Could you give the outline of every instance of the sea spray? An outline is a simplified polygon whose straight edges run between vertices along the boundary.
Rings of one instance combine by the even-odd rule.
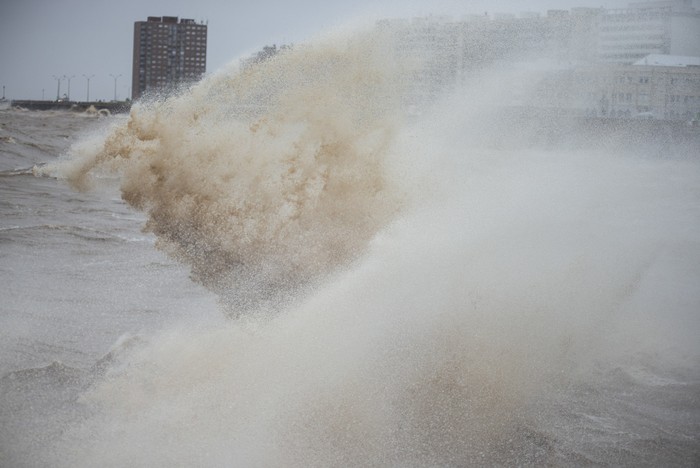
[[[203,330],[184,326],[149,336],[116,359],[79,399],[90,413],[70,426],[46,453],[58,453],[62,466],[185,465],[230,466],[331,466],[638,465],[654,459],[688,464],[697,450],[697,341],[700,270],[698,191],[700,172],[697,160],[658,160],[594,150],[575,150],[532,144],[547,122],[531,121],[524,130],[496,121],[491,103],[515,76],[501,70],[487,83],[471,83],[405,126],[394,112],[393,63],[367,39],[335,46],[298,47],[252,69],[216,74],[180,96],[136,106],[127,122],[118,124],[98,150],[72,162],[78,169],[68,174],[74,182],[113,165],[121,173],[124,198],[149,214],[148,228],[159,236],[160,245],[191,265],[197,278],[226,298],[234,311],[255,310],[282,289],[292,290],[314,276],[315,286],[292,303],[274,304],[280,313],[262,317],[254,314]],[[362,71],[359,88],[344,88],[354,71]],[[677,384],[656,386],[660,375]],[[236,100],[219,99],[230,88]],[[676,402],[691,416],[678,417]],[[670,388],[680,398],[666,400]]]
[[[78,188],[86,188],[93,173],[107,169],[120,173],[122,198],[135,208],[148,212],[147,230],[157,235],[159,247],[191,266],[194,278],[219,294],[232,316],[280,297],[358,256],[372,236],[390,221],[400,207],[400,196],[384,165],[396,131],[397,100],[396,79],[398,70],[389,59],[386,48],[368,38],[288,48],[269,60],[239,70],[220,72],[178,95],[135,104],[128,119],[111,129],[101,144],[76,148],[76,157],[58,169]]]
[[[530,152],[492,152],[493,158],[472,162],[479,170],[451,188],[451,199],[436,198],[407,213],[371,241],[365,256],[298,304],[265,321],[238,321],[210,330],[173,329],[158,334],[111,369],[81,400],[97,414],[70,429],[58,450],[72,466],[202,464],[213,466],[367,466],[560,465],[611,460],[630,465],[639,455],[607,454],[601,460],[584,442],[609,433],[626,443],[608,415],[580,441],[567,432],[593,415],[629,408],[616,402],[635,387],[628,377],[621,386],[607,375],[626,375],[661,349],[652,362],[669,370],[683,362],[667,351],[672,345],[687,353],[686,366],[696,362],[698,348],[680,328],[698,329],[689,305],[639,314],[641,299],[658,303],[674,293],[697,305],[698,297],[683,286],[686,274],[698,279],[697,254],[688,230],[699,222],[681,215],[692,207],[692,197],[680,194],[676,185],[651,184],[659,175],[687,186],[698,181],[697,164],[672,165],[600,156]],[[669,337],[657,333],[661,325],[674,330]],[[665,275],[663,286],[651,280]],[[672,219],[676,224],[672,233],[666,229]],[[635,411],[647,411],[648,400]],[[636,412],[629,417],[634,428]]]

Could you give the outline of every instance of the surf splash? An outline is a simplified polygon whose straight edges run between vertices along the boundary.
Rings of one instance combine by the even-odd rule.
[[[385,164],[396,130],[396,69],[387,60],[387,50],[370,40],[357,39],[286,49],[271,59],[239,70],[224,70],[176,96],[135,105],[128,120],[112,129],[105,139],[73,150],[81,155],[60,169],[76,187],[86,188],[93,174],[106,169],[120,173],[123,200],[149,214],[146,230],[156,234],[159,247],[191,266],[194,278],[221,296],[231,315],[271,302],[350,261],[364,251],[367,242],[397,214],[401,200]]]
[[[106,171],[119,172],[124,200],[149,214],[147,229],[157,234],[159,246],[191,266],[195,278],[220,295],[230,315],[253,317],[202,330],[176,329],[148,337],[116,359],[79,399],[91,412],[63,432],[55,447],[67,466],[125,465],[292,466],[407,466],[636,464],[659,452],[658,435],[672,425],[682,434],[695,423],[663,422],[676,414],[653,399],[619,401],[630,389],[647,388],[646,375],[669,375],[690,388],[697,383],[700,255],[697,247],[699,166],[696,160],[641,158],[594,149],[575,150],[531,144],[545,122],[531,121],[524,130],[495,119],[492,107],[512,81],[524,81],[499,69],[484,82],[470,83],[406,126],[399,115],[405,68],[387,53],[391,48],[376,36],[366,34],[289,50],[252,68],[222,71],[176,97],[135,106],[130,117],[103,137],[73,147],[73,157],[58,169],[79,187]],[[692,454],[681,434],[671,442],[683,456]],[[268,308],[283,312],[260,318],[252,312]],[[646,436],[635,432],[641,426],[654,428]]]

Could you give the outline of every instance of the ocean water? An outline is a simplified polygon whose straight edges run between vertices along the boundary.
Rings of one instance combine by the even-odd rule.
[[[244,70],[232,65],[179,94],[136,104],[128,116],[0,110],[0,444],[0,466],[697,466],[700,461],[700,163],[694,143],[579,127],[576,122],[504,119],[499,111],[513,85],[533,82],[544,70],[503,64],[479,71],[416,112],[406,112],[406,64],[388,54],[385,39],[367,33],[324,39]]]

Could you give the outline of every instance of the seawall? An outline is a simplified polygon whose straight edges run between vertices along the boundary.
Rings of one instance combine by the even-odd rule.
[[[130,111],[131,105],[131,101],[93,102],[59,101],[27,100],[14,100],[10,102],[12,107],[19,107],[30,110],[61,110],[83,112],[93,106],[97,111],[105,109],[113,113],[125,113]]]

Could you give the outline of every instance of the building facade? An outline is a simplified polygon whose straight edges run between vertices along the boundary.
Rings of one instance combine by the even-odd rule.
[[[689,0],[660,0],[630,3],[626,9],[576,8],[570,10],[549,10],[545,17],[535,13],[516,15],[474,16],[455,21],[439,17],[417,18],[410,20],[384,20],[377,25],[394,36],[394,53],[404,59],[414,59],[416,66],[408,71],[410,75],[404,90],[406,105],[420,107],[431,102],[445,89],[478,75],[480,70],[500,62],[522,62],[546,57],[553,68],[534,87],[534,91],[503,90],[513,104],[546,111],[560,110],[571,115],[605,118],[695,121],[700,120],[700,13]]]
[[[166,92],[182,84],[199,80],[206,71],[207,25],[198,23],[191,19],[179,19],[176,17],[164,16],[162,17],[148,17],[147,21],[137,21],[134,25],[133,61],[132,74],[132,99],[138,99],[146,93]]]
[[[644,119],[691,122],[700,119],[700,67],[692,60],[688,63],[682,63],[683,56],[674,61],[667,60],[660,63],[652,63],[653,55],[632,65],[616,64],[595,64],[566,69],[550,75],[540,82],[527,105],[534,109],[560,109],[573,116],[613,119]],[[674,56],[658,56],[668,58]]]
[[[690,0],[667,0],[631,3],[627,9],[606,10],[601,14],[597,41],[599,61],[610,63],[630,64],[650,54],[660,54],[686,56],[700,56],[700,12],[694,9]]]

